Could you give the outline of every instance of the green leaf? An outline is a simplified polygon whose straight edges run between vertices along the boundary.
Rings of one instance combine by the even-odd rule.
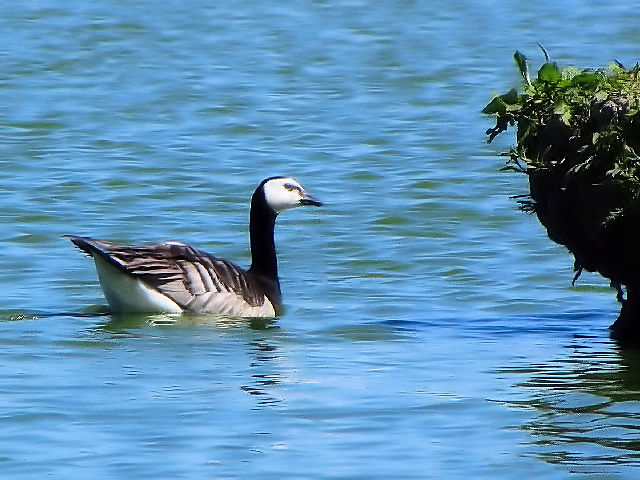
[[[544,82],[555,84],[559,82],[561,78],[561,74],[557,65],[555,62],[547,62],[538,70],[538,80]]]
[[[510,90],[505,94],[494,97],[491,101],[482,111],[482,113],[491,115],[496,114],[500,116],[506,115],[507,111],[517,109],[519,102],[519,96],[517,91],[515,88]]]
[[[482,109],[482,113],[491,115],[493,114],[497,114],[501,116],[506,114],[506,105],[504,101],[498,96],[493,98],[489,104]]]
[[[504,103],[508,105],[517,105],[519,100],[518,91],[514,88],[510,90],[507,93],[500,96]]]
[[[602,81],[602,77],[598,74],[594,72],[585,72],[580,74],[573,77],[572,82],[573,86],[577,86],[588,89],[594,90]]]
[[[528,69],[527,59],[521,52],[517,51],[514,54],[514,59],[523,78],[529,86],[531,86],[531,82]]]

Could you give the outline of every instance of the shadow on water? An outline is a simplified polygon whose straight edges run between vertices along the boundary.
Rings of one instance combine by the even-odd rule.
[[[622,349],[612,342],[586,336],[575,336],[565,348],[566,354],[554,359],[539,363],[516,365],[499,370],[497,374],[524,378],[513,385],[512,393],[516,396],[515,400],[499,401],[514,408],[533,411],[534,417],[515,427],[524,431],[533,438],[530,454],[546,462],[562,466],[580,474],[615,473],[617,466],[636,464],[640,461],[640,349]]]

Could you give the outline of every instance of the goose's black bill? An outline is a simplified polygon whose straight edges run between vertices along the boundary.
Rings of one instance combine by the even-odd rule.
[[[306,206],[315,206],[319,207],[323,205],[320,201],[311,196],[305,196],[300,200],[300,204]]]

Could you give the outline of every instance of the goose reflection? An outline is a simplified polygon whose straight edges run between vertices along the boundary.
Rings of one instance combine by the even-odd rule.
[[[281,383],[282,377],[279,366],[282,362],[279,348],[270,343],[267,332],[278,330],[274,319],[265,318],[239,319],[235,317],[227,317],[215,315],[197,315],[165,314],[136,314],[110,315],[107,321],[95,329],[113,335],[128,337],[153,337],[160,334],[153,328],[160,328],[177,326],[196,327],[208,327],[220,330],[236,329],[244,334],[248,332],[262,332],[266,334],[247,342],[248,351],[251,359],[248,366],[250,374],[245,384],[240,386],[241,390],[257,399],[257,408],[276,404],[282,401],[271,392]],[[154,327],[149,330],[144,327]]]
[[[131,333],[130,329],[138,329],[147,326],[163,327],[164,326],[172,326],[211,327],[221,329],[246,328],[247,326],[252,330],[266,330],[275,326],[275,319],[265,318],[259,318],[239,319],[236,317],[230,317],[218,315],[194,314],[194,315],[166,313],[152,314],[142,314],[104,314],[109,317],[107,321],[98,326],[98,329],[112,333]]]
[[[272,405],[282,402],[282,400],[275,397],[271,392],[277,385],[281,383],[281,376],[274,366],[280,361],[278,348],[268,343],[266,339],[261,339],[250,342],[248,345],[254,358],[250,365],[251,370],[255,372],[251,376],[252,381],[247,385],[240,387],[243,391],[258,398],[257,402],[260,407]]]

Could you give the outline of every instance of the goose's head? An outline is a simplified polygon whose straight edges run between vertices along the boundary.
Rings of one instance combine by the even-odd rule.
[[[322,203],[309,194],[303,186],[299,182],[292,178],[288,177],[271,177],[263,181],[256,192],[262,190],[266,203],[275,214],[287,209],[308,205],[321,207]]]

